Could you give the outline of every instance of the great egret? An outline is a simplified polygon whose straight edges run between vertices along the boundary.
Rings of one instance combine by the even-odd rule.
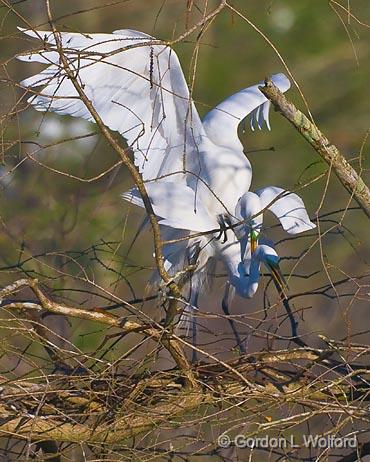
[[[162,218],[162,232],[165,238],[172,239],[185,231],[209,231],[211,221],[213,229],[224,228],[235,219],[236,203],[251,186],[252,169],[237,135],[238,124],[250,114],[252,129],[256,126],[261,129],[264,122],[270,129],[268,117],[270,103],[258,89],[260,83],[235,93],[210,111],[201,121],[191,97],[176,54],[168,45],[144,33],[130,30],[121,30],[108,34],[57,33],[70,69],[106,126],[122,135],[133,152],[135,163],[144,180],[156,214]],[[38,111],[51,111],[93,121],[92,116],[80,98],[61,62],[54,32],[19,29],[39,41],[40,49],[18,56],[20,60],[49,65],[43,70],[20,83],[34,93],[27,101]],[[224,256],[224,264],[228,262],[226,249],[231,248],[231,242],[220,242],[212,234],[183,243],[166,245],[163,250],[167,267],[173,271],[181,268],[181,264],[197,251],[199,267],[189,302],[196,304],[200,286],[204,279],[210,257]],[[273,83],[283,92],[289,89],[291,83],[282,73],[272,76]],[[232,257],[242,264],[245,255],[247,234],[240,230],[244,242],[243,255]],[[230,277],[239,294],[245,297],[245,280],[239,285]],[[185,189],[192,196],[193,203],[186,202],[186,208],[181,206]],[[167,207],[183,211],[181,216],[162,212]],[[253,258],[266,258],[261,249]],[[233,232],[235,249],[241,245]],[[132,193],[131,200],[140,200]],[[33,90],[40,86],[45,87],[40,91]]]

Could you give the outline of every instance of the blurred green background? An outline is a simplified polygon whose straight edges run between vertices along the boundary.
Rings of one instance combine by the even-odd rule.
[[[33,47],[33,43],[17,32],[16,26],[48,28],[44,0],[12,2],[12,7],[1,6],[1,87],[2,137],[1,194],[0,275],[1,285],[12,281],[21,275],[38,276],[52,288],[52,296],[89,307],[107,305],[114,299],[100,287],[126,299],[144,296],[153,265],[151,236],[149,232],[143,233],[127,256],[132,239],[143,217],[142,211],[127,206],[119,196],[133,184],[126,171],[119,167],[97,181],[81,182],[67,175],[90,179],[117,162],[117,157],[98,135],[41,149],[37,145],[53,144],[66,138],[89,134],[96,131],[95,126],[72,118],[41,114],[26,106],[23,92],[15,83],[38,70],[39,66],[16,62],[15,54]],[[234,0],[233,5],[240,15],[227,9],[214,20],[203,37],[195,74],[194,99],[201,115],[228,95],[263,79],[266,75],[287,71],[275,50],[263,37],[263,33],[278,50],[301,89],[316,123],[358,170],[361,165],[368,180],[368,142],[366,138],[370,125],[369,83],[370,69],[370,10],[368,0],[328,2],[321,0]],[[306,332],[319,331],[339,338],[363,330],[363,317],[368,315],[365,280],[356,278],[367,274],[369,222],[361,210],[349,210],[343,215],[334,211],[356,206],[334,176],[325,175],[300,191],[311,217],[322,216],[318,231],[281,242],[278,246],[284,272],[289,275],[291,271],[304,277],[291,277],[289,285],[292,294],[317,291],[321,287],[349,278],[350,282],[336,286],[337,294],[348,294],[337,299],[334,289],[328,292],[333,298],[313,294],[294,298],[295,307],[307,312],[299,327]],[[65,0],[51,2],[59,29],[87,32],[105,32],[126,28],[136,29],[169,40],[200,20],[205,6],[205,1],[185,2],[181,0],[122,1]],[[270,184],[294,189],[309,182],[327,169],[318,156],[282,117],[271,112],[272,131],[239,131],[254,170],[252,189]],[[175,48],[189,82],[193,73],[192,60],[198,29]],[[75,320],[72,339],[78,347],[93,347],[102,332]],[[263,317],[263,283],[259,294],[253,301],[235,300],[233,311]],[[216,281],[210,294],[201,301],[205,311],[220,312],[219,301],[224,278]],[[297,88],[292,88],[288,97],[307,112]],[[278,228],[268,234],[277,241],[287,238]],[[44,167],[27,158],[27,153],[48,167]],[[332,227],[332,231],[318,240],[318,232],[324,232]],[[214,1],[208,1],[208,12],[218,4]],[[241,15],[245,16],[261,33],[257,32]],[[350,16],[340,5],[350,6]],[[63,176],[47,168],[66,172]],[[92,330],[93,335],[81,335]]]

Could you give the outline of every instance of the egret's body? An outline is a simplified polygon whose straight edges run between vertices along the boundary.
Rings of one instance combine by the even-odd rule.
[[[187,182],[193,190],[197,190],[201,195],[203,204],[216,216],[226,214],[233,215],[235,206],[235,197],[240,197],[243,193],[249,189],[252,177],[252,170],[250,162],[243,153],[242,149],[237,151],[226,147],[220,147],[209,143],[209,150],[201,152],[202,161],[200,161],[199,178],[195,177],[192,181]]]

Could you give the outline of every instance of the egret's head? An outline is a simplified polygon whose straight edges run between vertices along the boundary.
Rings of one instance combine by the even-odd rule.
[[[260,199],[258,195],[252,192],[248,191],[241,196],[238,201],[235,208],[235,216],[240,220],[246,220],[255,215],[261,210],[261,204]]]
[[[238,221],[244,221],[244,225],[241,225],[241,229],[243,234],[248,236],[250,241],[251,249],[252,253],[256,250],[258,243],[258,239],[259,233],[262,225],[263,215],[258,213],[261,211],[261,204],[260,199],[258,195],[254,193],[249,191],[242,195],[239,199],[236,206],[235,211],[235,216]]]

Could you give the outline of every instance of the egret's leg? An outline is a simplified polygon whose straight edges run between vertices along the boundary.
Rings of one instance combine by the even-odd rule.
[[[241,353],[246,353],[246,350],[244,345],[240,337],[234,322],[230,317],[229,307],[230,293],[230,284],[228,281],[225,286],[225,290],[224,295],[222,301],[222,309],[225,314],[232,329],[234,335],[237,342],[238,347]]]
[[[197,345],[197,321],[195,316],[194,315],[194,307],[198,307],[199,290],[197,289],[191,294],[190,301],[190,307],[189,305],[191,316],[191,328],[192,332],[191,333],[192,345],[196,347]],[[197,352],[194,348],[192,351],[192,363],[197,362],[198,358]]]
[[[232,225],[231,220],[229,216],[227,214],[224,218],[224,224],[225,228],[224,233],[225,235],[223,243],[225,243],[226,242],[228,238],[227,233],[228,229],[226,228]]]

